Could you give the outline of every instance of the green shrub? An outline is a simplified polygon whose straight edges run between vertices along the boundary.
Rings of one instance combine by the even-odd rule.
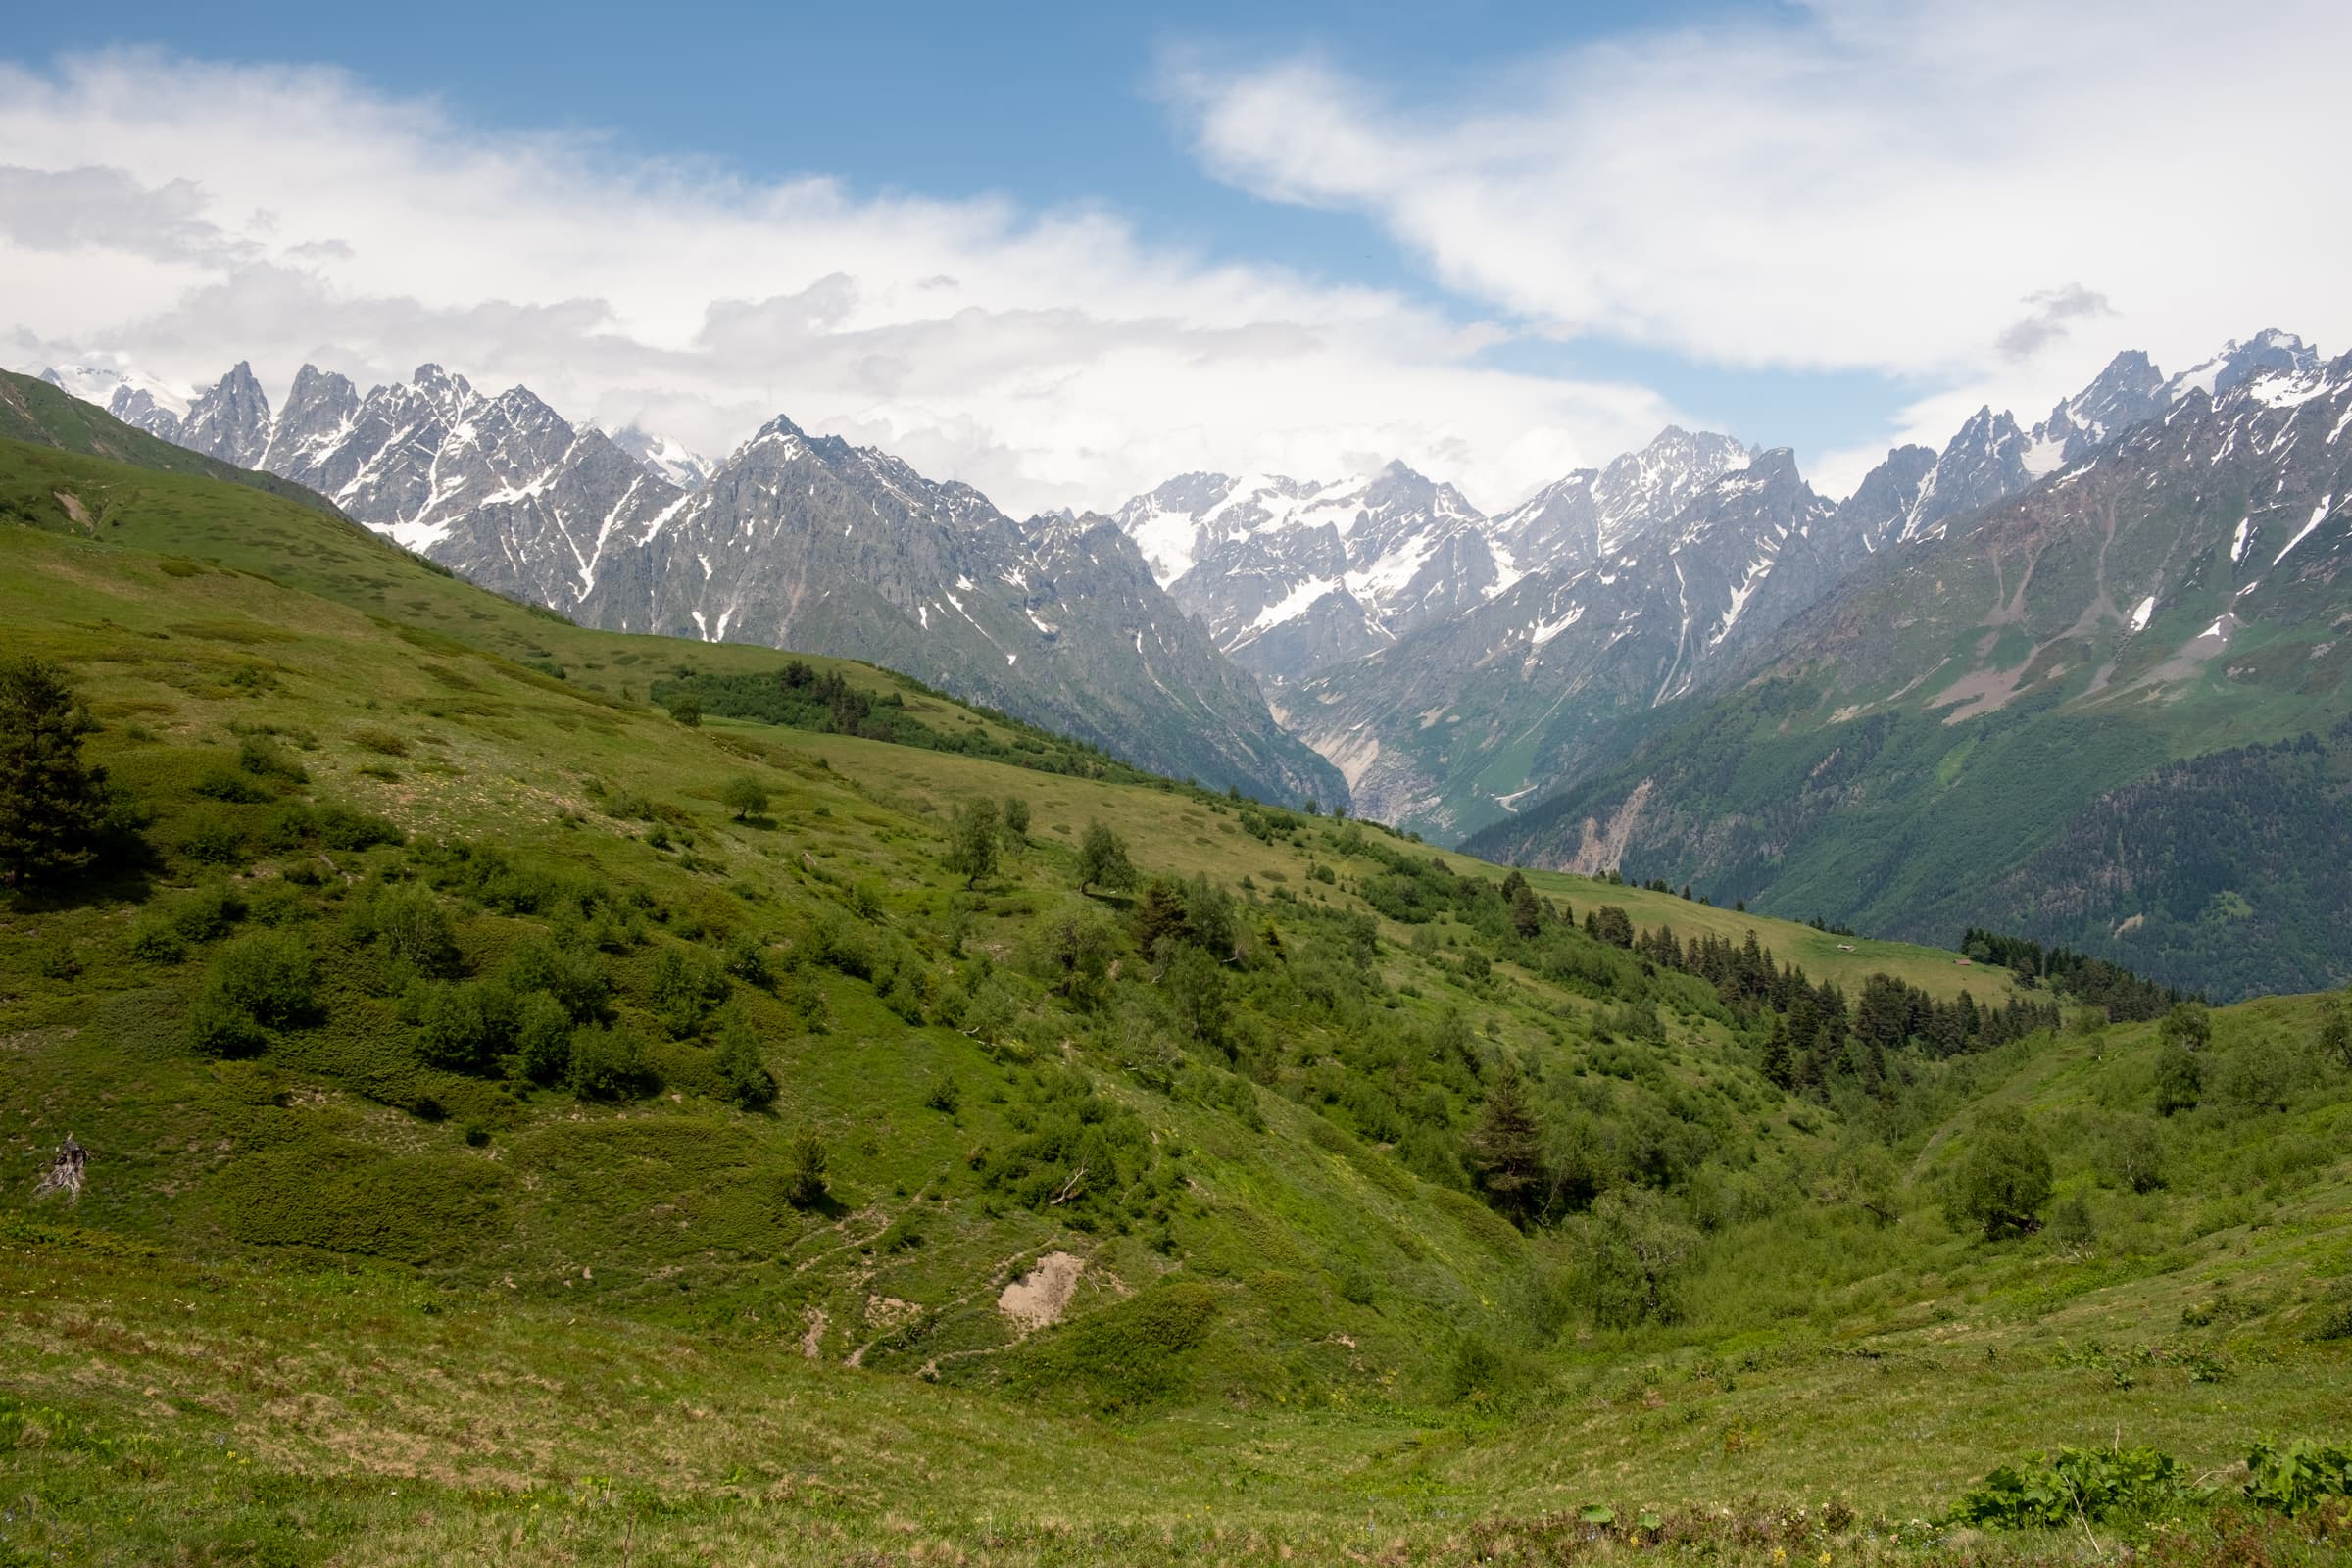
[[[240,768],[248,774],[265,777],[279,777],[294,783],[309,782],[307,770],[278,743],[266,735],[250,734],[241,738],[238,761]]]
[[[254,804],[271,799],[270,793],[242,774],[225,766],[217,766],[203,775],[189,787],[192,793],[204,798],[228,804]]]
[[[309,948],[297,935],[264,930],[239,937],[221,948],[208,976],[205,995],[243,1011],[265,1026],[276,1028],[306,1021],[315,1010],[315,964]]]
[[[522,997],[516,1005],[513,1041],[520,1071],[531,1080],[545,1085],[564,1081],[570,1069],[574,1017],[557,998],[546,991],[536,991]]]
[[[442,978],[458,971],[460,954],[452,922],[438,901],[425,888],[412,883],[386,888],[353,911],[348,923],[355,939],[379,943],[391,957],[414,966],[419,974]]]
[[[1526,1378],[1523,1370],[1514,1359],[1478,1333],[1466,1333],[1458,1340],[1446,1367],[1446,1394],[1452,1401],[1489,1409],[1508,1402]]]
[[[380,845],[398,846],[405,842],[407,836],[397,825],[382,817],[351,810],[340,807],[329,806],[317,808],[315,815],[317,836],[327,848],[349,852],[361,851]]]
[[[199,995],[189,1009],[188,1022],[190,1045],[199,1054],[221,1058],[248,1056],[266,1050],[272,1036],[251,1013],[209,991]]]
[[[351,737],[353,744],[365,750],[388,757],[406,757],[411,749],[410,741],[393,731],[375,727],[364,727],[353,732]]]
[[[2210,1045],[2212,1038],[2211,1011],[2204,1004],[2184,1001],[2174,1004],[2159,1023],[2159,1039],[2168,1045],[2178,1045],[2192,1052],[2201,1050]]]
[[[729,1008],[721,1023],[714,1063],[731,1102],[746,1109],[762,1109],[773,1103],[779,1088],[763,1061],[758,1035],[742,1007]]]
[[[960,1089],[955,1078],[950,1074],[943,1072],[934,1076],[927,1089],[924,1101],[925,1106],[953,1116],[960,1106]]]
[[[672,1038],[685,1039],[697,1034],[710,1010],[728,996],[728,981],[718,962],[700,948],[673,945],[664,947],[655,959],[652,993],[653,1011]]]
[[[1951,1522],[2007,1529],[2067,1527],[2082,1519],[2096,1523],[2116,1514],[2149,1514],[2203,1497],[2175,1458],[2151,1447],[2124,1448],[2112,1446],[2094,1450],[2061,1448],[2055,1456],[2035,1454],[2021,1465],[1996,1468],[1963,1495],[1950,1516]]]
[[[169,921],[153,915],[144,917],[134,926],[129,946],[132,956],[148,962],[161,963],[177,963],[186,956],[186,944]]]
[[[2230,1106],[2252,1113],[2284,1110],[2303,1080],[2303,1064],[2289,1046],[2278,1040],[2265,1038],[2245,1043],[2222,1055],[2214,1075],[2214,1088],[2217,1099]]]
[[[2249,1477],[2243,1491],[2250,1502],[2292,1516],[2311,1512],[2328,1497],[2352,1496],[2352,1448],[2305,1440],[2293,1441],[2281,1447],[2266,1440],[2255,1443],[2247,1460]]]
[[[341,1253],[380,1256],[413,1263],[476,1254],[503,1229],[505,1171],[488,1160],[454,1160],[437,1153],[390,1155],[365,1146],[324,1140],[256,1153],[232,1162],[222,1171],[213,1190],[230,1235],[251,1245],[314,1248]]]
[[[1582,1285],[1597,1320],[1606,1326],[1625,1327],[1644,1322],[1672,1323],[1683,1316],[1690,1272],[1702,1241],[1697,1232],[1675,1217],[1660,1195],[1642,1188],[1625,1188],[1602,1195],[1592,1205]]]
[[[775,978],[764,943],[750,933],[737,933],[727,944],[723,963],[726,972],[751,985],[764,989],[772,985]]]
[[[1130,1412],[1180,1395],[1192,1376],[1193,1353],[1213,1329],[1220,1311],[1216,1291],[1205,1284],[1189,1281],[1155,1286],[1081,1318],[1039,1340],[1015,1367],[1015,1386],[1032,1395],[1106,1413]]]
[[[604,1008],[611,990],[602,963],[595,953],[560,944],[544,934],[533,934],[512,950],[501,972],[506,985],[520,997],[544,992],[561,1004],[572,1020],[584,1022],[597,1018]]]
[[[404,844],[406,833],[387,819],[332,805],[316,807],[291,802],[273,813],[262,831],[263,842],[270,848],[287,852],[315,842],[328,849],[356,852],[381,845]]]
[[[184,858],[202,864],[228,865],[243,863],[247,858],[244,834],[232,819],[218,811],[203,811],[189,814],[177,847]]]
[[[631,1028],[595,1025],[576,1029],[571,1038],[566,1081],[573,1092],[589,1100],[618,1101],[652,1092],[660,1086],[642,1040]]]
[[[2203,1068],[2199,1057],[2176,1040],[2167,1040],[2159,1047],[2154,1069],[2154,1108],[2162,1115],[2169,1116],[2196,1106],[2202,1094]]]
[[[227,883],[216,882],[196,888],[173,903],[168,916],[172,930],[187,942],[211,942],[228,935],[234,923],[244,918],[248,911],[246,903],[238,891]]]
[[[427,1064],[457,1071],[480,1070],[513,1047],[518,1025],[518,1004],[512,993],[499,983],[438,984],[419,982],[423,995],[416,1006],[418,1058]]]
[[[786,1197],[795,1207],[808,1208],[819,1206],[829,1199],[828,1167],[829,1159],[825,1145],[812,1133],[804,1133],[795,1143],[786,1185]]]
[[[2021,1112],[2010,1106],[1997,1106],[1981,1116],[1946,1189],[1945,1213],[1956,1229],[1976,1225],[1987,1239],[2036,1230],[2054,1188],[2051,1159],[2043,1143]]]
[[[2167,1181],[2162,1144],[2154,1123],[2142,1115],[2121,1118],[2109,1131],[2101,1151],[2103,1174],[2114,1184],[2143,1194],[2163,1187]]]
[[[863,933],[839,920],[823,919],[812,924],[804,938],[804,948],[809,959],[852,978],[868,979],[873,971],[873,957],[870,946]]]

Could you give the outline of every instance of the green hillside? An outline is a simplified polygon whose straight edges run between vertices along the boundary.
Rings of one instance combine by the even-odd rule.
[[[1367,826],[1184,788],[853,663],[585,631],[467,587],[356,528],[244,488],[0,442],[0,613],[9,658],[51,662],[85,701],[119,809],[92,867],[18,891],[0,937],[0,1561],[1559,1561],[1668,1544],[1729,1562],[1915,1560],[1961,1540],[1939,1521],[1984,1471],[2059,1445],[2156,1444],[2225,1488],[2223,1498],[2098,1526],[2188,1560],[2339,1561],[2326,1524],[2230,1504],[2256,1437],[2352,1433],[2341,1334],[2351,1075],[2326,1038],[2331,999],[2271,1000],[2214,1013],[2188,1086],[2154,1024],[2114,1025],[1989,966],[1584,878],[1511,872]],[[1964,1201],[2014,1106],[2053,1178],[2009,1235]],[[90,1154],[79,1200],[34,1189],[69,1132]],[[2032,1532],[1972,1539],[1997,1561],[2075,1549]]]
[[[49,447],[153,471],[209,478],[258,490],[340,517],[334,505],[308,488],[266,472],[244,469],[131,427],[44,380],[0,369],[0,439]]]

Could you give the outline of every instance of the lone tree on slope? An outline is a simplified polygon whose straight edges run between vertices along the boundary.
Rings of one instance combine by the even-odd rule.
[[[979,878],[993,874],[998,866],[1001,830],[997,803],[989,798],[957,805],[951,821],[949,850],[943,863],[950,872],[964,877],[967,890],[975,886]]]
[[[756,776],[746,774],[736,776],[725,785],[721,795],[722,804],[734,811],[737,822],[746,821],[750,816],[764,813],[769,804],[769,793]]]
[[[81,738],[97,727],[57,665],[33,658],[14,657],[0,662],[0,871],[19,888],[55,882],[87,868],[96,858],[110,812],[105,768],[84,762]]]
[[[1079,888],[1083,894],[1098,886],[1113,890],[1133,888],[1139,878],[1123,842],[1107,825],[1097,821],[1089,824],[1081,844],[1078,864]]]

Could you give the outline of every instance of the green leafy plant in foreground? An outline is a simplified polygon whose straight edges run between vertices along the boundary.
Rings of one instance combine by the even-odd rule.
[[[2294,1440],[2280,1447],[2264,1439],[2253,1446],[2247,1458],[2249,1477],[2244,1490],[2249,1501],[2294,1517],[2314,1510],[2328,1497],[2352,1495],[2352,1448],[2341,1445],[2325,1445],[2309,1440]]]
[[[2112,1446],[2097,1449],[2061,1448],[2053,1455],[2035,1454],[2020,1465],[1997,1467],[1962,1495],[1950,1516],[1951,1522],[2010,1529],[2058,1527],[2080,1522],[2095,1523],[2117,1514],[2146,1514],[2204,1499],[2208,1493],[2192,1485],[2174,1456],[2148,1446],[2128,1448]]]

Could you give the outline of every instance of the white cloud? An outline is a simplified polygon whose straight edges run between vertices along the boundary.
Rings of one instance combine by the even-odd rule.
[[[1327,285],[1275,267],[1222,265],[1146,245],[1115,216],[1093,210],[1024,211],[1010,202],[864,197],[821,178],[760,185],[710,169],[623,160],[593,138],[493,134],[465,126],[430,103],[386,98],[333,70],[220,67],[136,53],[77,59],[49,74],[0,65],[0,356],[19,362],[84,360],[109,349],[173,384],[207,383],[242,357],[277,391],[308,359],[368,384],[433,359],[492,387],[525,381],[566,415],[656,428],[721,452],[773,414],[892,449],[931,473],[972,481],[1007,508],[1111,505],[1180,469],[1208,466],[1333,474],[1347,454],[1372,450],[1430,466],[1492,505],[1645,439],[1676,413],[1646,389],[1504,372],[1476,359],[1496,334],[1386,291]]]
[[[1903,416],[1904,435],[1940,444],[1978,403],[2016,408],[2028,423],[2127,345],[2179,368],[2230,338],[2275,324],[2340,347],[2352,331],[2341,258],[2352,245],[2352,200],[2339,146],[2342,62],[2352,56],[2352,7],[2300,0],[2097,0],[2058,7],[2028,0],[1821,0],[1791,13],[1618,38],[1533,62],[1453,101],[1408,103],[1308,57],[1223,74],[1178,61],[1168,78],[1207,168],[1264,198],[1365,213],[1421,257],[1448,288],[1566,338],[1597,333],[1727,366],[1888,371],[1934,389]]]

